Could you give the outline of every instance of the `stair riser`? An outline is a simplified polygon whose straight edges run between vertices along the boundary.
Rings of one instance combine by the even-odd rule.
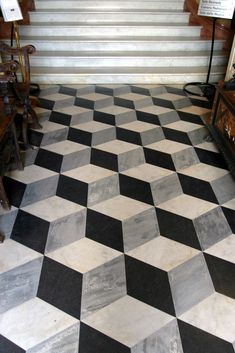
[[[32,26],[20,26],[20,32],[21,36],[65,36],[68,38],[72,36],[85,36],[83,35],[92,36],[108,36],[111,38],[116,35],[121,36],[179,36],[196,37],[200,35],[201,27],[199,26],[192,27],[182,26],[178,27],[158,26],[155,27],[151,26],[93,26],[92,25],[88,26]]]
[[[83,74],[79,75],[73,74],[53,74],[49,75],[41,73],[41,75],[33,74],[31,76],[33,82],[40,84],[105,84],[124,84],[122,83],[129,84],[182,84],[195,81],[200,82],[204,82],[206,79],[206,75],[193,74],[191,75],[174,74],[174,75],[165,73],[160,75],[161,74],[111,74],[113,73],[105,74]],[[225,77],[223,73],[219,73],[217,74],[210,74],[211,82],[217,82]]]
[[[156,9],[163,10],[161,9],[168,10],[166,9],[175,10],[183,10],[184,1],[159,1],[113,1],[87,1],[66,1],[66,8],[68,9],[72,8],[73,9],[105,9]],[[35,5],[37,10],[44,9],[63,9],[64,5],[63,1],[52,1],[35,1]]]
[[[208,65],[209,59],[208,57],[170,57],[126,57],[84,57],[49,57],[32,56],[30,61],[32,66],[45,67],[80,67],[78,68],[87,67],[153,67],[191,67],[204,66]],[[225,65],[227,60],[223,57],[214,57],[213,62],[214,65]]]
[[[52,51],[50,50],[59,51],[91,51],[95,52],[100,51],[184,51],[182,50],[191,51],[199,51],[210,50],[211,45],[210,41],[206,42],[166,42],[155,42],[151,41],[147,42],[99,42],[96,41],[92,42],[78,42],[63,41],[57,42],[51,41],[40,41],[34,40],[32,44],[36,47],[37,51]],[[216,42],[214,46],[215,50],[221,50],[223,46],[221,42]],[[20,40],[23,45],[28,45],[28,40]]]

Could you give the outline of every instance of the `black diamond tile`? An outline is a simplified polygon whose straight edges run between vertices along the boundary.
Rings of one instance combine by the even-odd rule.
[[[175,311],[169,282],[167,274],[159,269],[147,264],[141,262],[127,255],[125,259],[126,263],[127,289],[127,293],[131,296],[159,309],[172,315],[175,315]]]
[[[43,221],[39,218],[35,216],[29,214],[21,210],[20,209],[14,225],[11,238],[28,247],[32,249],[41,253],[44,253],[46,245],[48,231],[49,229],[49,223]]]
[[[233,200],[226,202],[228,203],[223,204],[222,209],[225,216],[234,234],[235,232],[235,212],[234,199],[231,199]]]
[[[208,150],[204,148],[200,144],[196,146],[195,147],[195,151],[200,161],[200,162],[217,167],[225,169],[227,169],[227,165],[224,158],[223,157],[217,150],[217,152],[210,150]]]
[[[25,353],[26,351],[20,347],[15,344],[11,341],[4,337],[5,336],[0,335],[0,353]]]
[[[228,353],[233,353],[234,350],[231,344],[213,335],[208,334],[208,333],[193,326],[183,322],[179,320],[178,322],[181,336],[184,353],[204,353],[206,349],[207,353],[219,353],[223,352]]]
[[[45,256],[43,264],[37,296],[41,299],[71,315],[76,318],[80,318],[81,300],[82,279],[82,275],[72,269],[61,264]]]
[[[89,326],[82,322],[81,324],[80,339],[80,345],[79,352],[82,353],[94,353],[92,352],[101,353],[109,353],[114,350],[120,353],[131,353],[131,349],[125,346],[124,345],[99,331]]]

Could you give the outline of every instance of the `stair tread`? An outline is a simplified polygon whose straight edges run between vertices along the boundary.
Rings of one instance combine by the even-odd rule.
[[[151,2],[155,2],[158,3],[156,2],[162,3],[162,0],[146,0],[141,2],[147,3]],[[179,3],[184,3],[184,0],[171,0],[167,2],[172,3],[176,3],[181,2]],[[48,3],[48,0],[35,0],[36,4],[37,3],[43,2]],[[56,0],[56,2],[61,2],[63,6],[64,4],[64,0]],[[79,2],[83,2],[85,3],[88,1],[86,0],[79,0]],[[116,3],[123,2],[125,1],[123,0],[119,0],[121,1],[115,1]],[[107,2],[107,0],[99,0],[99,2]],[[136,0],[128,0],[128,2],[136,2]],[[78,1],[74,0],[73,2],[77,2]],[[54,0],[53,1],[54,3]]]
[[[188,24],[190,13],[183,11],[184,0],[169,0],[165,8],[163,0],[122,0],[118,1],[98,0],[93,1],[89,0],[72,0],[65,3],[63,0],[35,0],[36,10],[30,12],[30,26],[22,25],[21,41],[30,42],[39,48],[31,60],[31,73],[34,81],[53,83],[57,81],[61,83],[106,82],[150,82],[185,82],[192,78],[197,81],[202,80],[207,75],[210,52],[210,39],[200,39],[201,26]],[[211,74],[214,80],[219,80],[226,70],[227,53],[221,50],[224,40],[216,40],[216,46],[214,52],[215,59],[211,70]]]
[[[162,27],[166,28],[171,27],[180,27],[185,28],[185,27],[189,29],[192,28],[200,28],[200,26],[193,26],[186,23],[177,22],[173,23],[157,22],[114,22],[111,23],[109,22],[91,22],[93,23],[85,22],[78,22],[74,23],[68,22],[35,22],[31,21],[30,26],[26,25],[23,25],[20,27],[24,28],[37,27],[41,27],[45,26],[54,27],[58,26],[61,27],[111,27],[135,27],[137,26],[138,28],[145,27],[151,27],[155,28],[158,27],[158,28]]]
[[[161,3],[163,1],[161,0],[144,0],[144,1],[142,0],[142,2],[146,3],[151,2],[157,2]],[[170,0],[169,2],[171,3],[184,2],[184,0]],[[49,1],[47,0],[37,0],[34,2],[38,3],[43,2],[47,3]],[[64,5],[64,0],[57,0],[55,1],[60,2]],[[136,2],[136,0],[128,0],[128,2]],[[106,1],[107,3],[107,0],[99,0],[100,3],[101,1],[101,3]],[[78,0],[81,2],[87,2],[87,0]],[[121,1],[114,1],[118,3],[119,2],[123,2],[123,0],[119,0]],[[76,3],[76,0],[75,1]]]
[[[120,36],[111,37],[107,36],[92,36],[88,35],[88,36],[71,37],[61,36],[46,36],[48,37],[42,36],[21,36],[21,41],[26,41],[30,40],[37,41],[51,41],[56,42],[60,41],[65,42],[74,42],[72,41],[79,42],[83,41],[90,42],[127,42],[129,41],[134,42],[138,41],[143,42],[149,41],[154,42],[162,42],[160,41],[169,42],[211,42],[211,39],[203,39],[199,37],[193,37],[171,36],[160,37],[152,36],[124,36],[126,37]],[[222,39],[217,39],[214,41],[222,43],[225,41]]]
[[[54,57],[90,57],[94,58],[95,57],[162,57],[160,58],[167,57],[191,57],[189,56],[196,57],[200,57],[209,56],[210,51],[176,51],[172,52],[164,51],[163,52],[157,51],[130,51],[126,52],[120,51],[111,52],[107,51],[100,52],[88,51],[83,51],[79,52],[73,51],[67,52],[69,51],[37,51],[34,56],[43,57],[49,57],[47,56]],[[214,56],[227,56],[227,52],[220,50],[214,52]]]
[[[162,9],[134,9],[134,12],[132,8],[128,9],[128,8],[123,9],[117,8],[103,8],[89,9],[85,8],[73,9],[75,8],[67,9],[59,9],[49,8],[47,9],[40,9],[35,11],[31,11],[28,13],[38,13],[36,14],[45,13],[106,13],[106,12],[110,13],[114,12],[115,13],[136,13],[141,12],[161,14],[172,14],[176,15],[179,14],[183,14],[188,15],[188,13],[181,10],[169,9],[166,10]]]
[[[200,67],[177,67],[177,72],[175,67],[119,67],[87,67],[83,68],[73,67],[32,67],[31,72],[33,74],[46,74],[44,73],[51,74],[80,74],[91,73],[95,74],[104,73],[114,73],[112,74],[125,73],[129,74],[138,73],[144,73],[148,74],[151,73],[160,74],[164,73],[171,74],[181,74],[188,73],[186,74],[197,73],[207,73],[207,67]],[[221,66],[212,67],[211,72],[223,72],[227,67]]]

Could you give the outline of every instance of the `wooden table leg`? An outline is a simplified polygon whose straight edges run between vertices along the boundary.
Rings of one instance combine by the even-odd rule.
[[[5,239],[5,237],[0,231],[0,243],[3,243]]]
[[[15,124],[14,121],[11,125],[11,128],[13,136],[15,148],[15,157],[17,168],[17,169],[22,170],[24,169],[23,166],[20,155],[20,151],[18,142],[17,137]]]
[[[1,203],[3,208],[7,210],[10,210],[11,207],[5,191],[2,179],[2,177],[0,177],[0,203]]]

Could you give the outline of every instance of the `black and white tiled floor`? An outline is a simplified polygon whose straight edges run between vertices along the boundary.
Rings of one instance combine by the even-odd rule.
[[[235,353],[235,347],[235,196],[235,183],[215,145],[210,140],[203,119],[211,115],[205,101],[186,96],[181,88],[146,85],[88,85],[72,86],[43,86],[39,98],[41,107],[37,109],[43,129],[30,131],[30,141],[35,148],[27,151],[24,171],[12,171],[5,176],[4,182],[12,203],[11,211],[0,210],[0,229],[8,238],[0,246],[0,353]]]

